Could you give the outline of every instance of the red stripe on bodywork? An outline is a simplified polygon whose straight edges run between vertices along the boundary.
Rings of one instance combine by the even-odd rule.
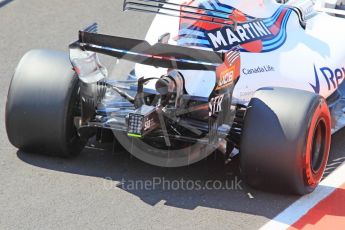
[[[275,35],[279,33],[281,25],[282,22],[285,15],[286,15],[287,10],[288,9],[284,8],[281,13],[276,22],[272,25],[270,29],[271,33]]]

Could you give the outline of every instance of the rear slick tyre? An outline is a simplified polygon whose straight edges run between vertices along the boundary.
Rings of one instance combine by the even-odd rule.
[[[302,195],[310,193],[314,190],[319,183],[324,172],[327,162],[330,148],[331,138],[331,116],[325,99],[318,95],[301,90],[281,88],[264,88],[257,91],[250,102],[246,113],[241,144],[241,168],[246,182],[253,187],[267,190],[275,190]]]
[[[72,69],[68,56],[64,53],[55,51],[43,50],[33,50],[24,55],[17,67],[13,77],[9,88],[6,106],[6,128],[9,141],[16,147],[23,151],[55,156],[68,157],[76,155],[84,148],[85,141],[81,140],[73,123],[78,97],[78,89],[79,85],[77,77]]]

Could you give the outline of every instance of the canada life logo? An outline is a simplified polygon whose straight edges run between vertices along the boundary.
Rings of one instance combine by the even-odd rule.
[[[227,51],[234,47],[239,45],[242,52],[253,52],[257,53],[264,52],[269,52],[280,48],[285,42],[287,37],[286,28],[292,9],[282,6],[276,10],[270,18],[255,18],[245,14],[239,10],[215,0],[213,4],[199,3],[197,4],[193,1],[187,5],[205,9],[203,13],[210,13],[206,10],[220,11],[229,15],[229,19],[233,20],[237,22],[237,26],[219,24],[182,18],[180,20],[180,28],[177,43],[182,46],[195,46],[213,49],[215,51]],[[183,16],[182,11],[180,16]]]

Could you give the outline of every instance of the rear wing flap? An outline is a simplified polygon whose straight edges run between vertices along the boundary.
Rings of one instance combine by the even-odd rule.
[[[180,69],[203,70],[215,70],[219,65],[223,63],[223,55],[222,53],[186,47],[177,46],[168,44],[158,43],[151,45],[146,40],[141,40],[107,35],[97,34],[97,24],[94,24],[79,32],[79,40],[71,45],[70,48],[77,46],[83,50],[91,51],[108,55],[121,59],[124,59],[139,63],[158,67]]]

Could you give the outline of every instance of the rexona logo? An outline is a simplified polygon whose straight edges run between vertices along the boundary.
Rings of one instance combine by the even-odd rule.
[[[345,76],[345,68],[343,67],[338,68],[334,69],[327,67],[318,68],[314,65],[315,80],[315,84],[309,83],[313,89],[315,93],[320,93],[320,90],[321,86],[320,81],[325,81],[327,85],[329,91],[333,89],[336,89],[340,83],[344,80]]]
[[[207,33],[207,37],[212,46],[215,51],[224,50],[230,49],[230,48],[240,44],[247,43],[255,41],[264,39],[273,36],[272,32],[266,27],[262,20],[259,20],[254,22],[244,23],[237,25],[235,31],[231,26],[226,26],[220,29],[209,31]]]

